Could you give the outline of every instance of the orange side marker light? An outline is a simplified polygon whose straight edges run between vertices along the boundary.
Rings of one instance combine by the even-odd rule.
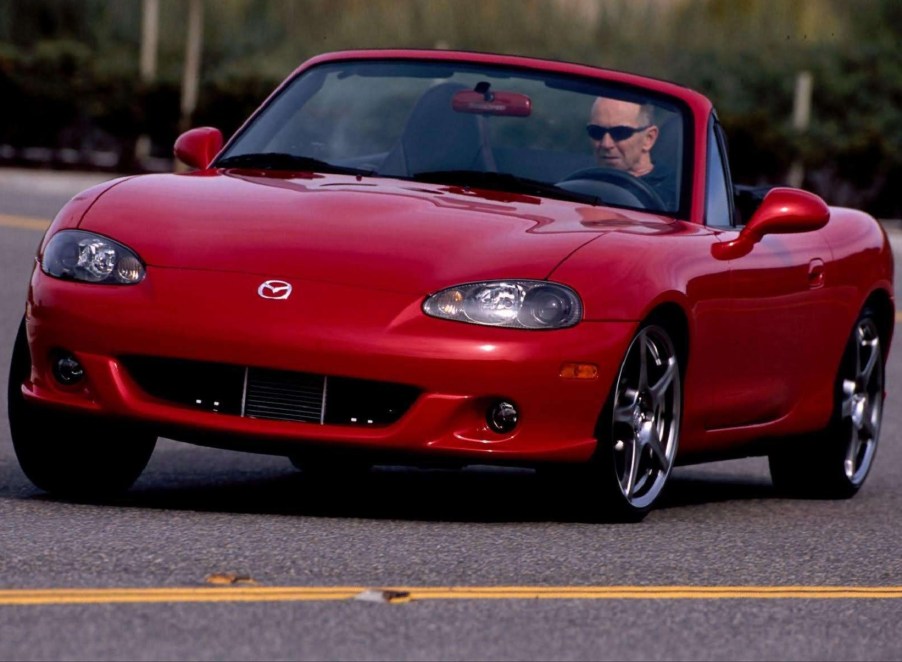
[[[595,364],[587,363],[564,363],[561,367],[559,377],[567,379],[596,379],[598,376],[598,368]]]

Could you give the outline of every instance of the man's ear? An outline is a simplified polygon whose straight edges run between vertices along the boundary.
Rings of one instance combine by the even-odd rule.
[[[643,151],[650,151],[656,141],[659,134],[659,128],[655,125],[651,125],[644,133]]]

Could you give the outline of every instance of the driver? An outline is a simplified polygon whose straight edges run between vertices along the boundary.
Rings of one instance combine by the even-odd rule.
[[[661,165],[652,163],[651,150],[659,135],[659,128],[654,123],[652,106],[606,97],[598,97],[593,104],[587,129],[597,162],[601,167],[612,168],[625,171],[639,178],[652,187],[662,199],[668,211],[676,208],[675,177]]]

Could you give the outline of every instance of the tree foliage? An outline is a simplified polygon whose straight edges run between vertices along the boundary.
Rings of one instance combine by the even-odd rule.
[[[862,206],[879,215],[902,217],[902,200],[895,194],[902,182],[902,4],[896,0],[372,0],[206,0],[201,100],[193,119],[195,124],[214,124],[228,133],[298,64],[314,54],[335,49],[390,46],[462,49],[521,54],[583,62],[673,80],[704,92],[713,100],[728,133],[735,178],[745,183],[782,183],[793,161],[805,165],[806,185],[834,203]],[[82,149],[113,145],[121,155],[118,168],[135,169],[133,144],[138,134],[150,134],[157,155],[168,155],[179,126],[179,89],[182,72],[187,9],[185,0],[160,0],[159,68],[155,82],[141,83],[137,67],[141,30],[141,2],[113,0],[0,0],[0,117],[0,145]],[[810,71],[814,80],[813,113],[808,131],[798,132],[791,124],[795,78],[800,71]]]

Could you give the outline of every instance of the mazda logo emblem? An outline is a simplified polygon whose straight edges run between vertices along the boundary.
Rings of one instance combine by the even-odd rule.
[[[283,300],[288,298],[292,291],[292,285],[287,282],[279,280],[269,280],[262,283],[257,290],[259,296],[266,299]]]

